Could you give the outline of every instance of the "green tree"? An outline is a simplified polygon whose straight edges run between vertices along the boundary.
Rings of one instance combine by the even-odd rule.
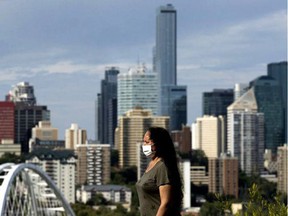
[[[208,158],[206,156],[204,151],[202,150],[193,150],[191,153],[191,159],[190,157],[191,166],[205,166],[207,170],[208,166]]]
[[[0,164],[9,163],[13,163],[17,164],[20,163],[25,162],[25,157],[26,156],[22,155],[19,156],[14,153],[5,153],[1,156],[0,160]]]
[[[274,196],[273,199],[267,200],[266,197],[261,194],[261,191],[255,182],[248,190],[249,197],[247,202],[244,203],[243,207],[244,207],[242,211],[237,213],[236,216],[244,215],[245,216],[287,216],[288,212],[288,209],[284,202],[282,202],[279,195]],[[231,214],[231,201],[226,201],[220,200],[216,203],[221,203],[221,207],[224,212],[230,212]]]

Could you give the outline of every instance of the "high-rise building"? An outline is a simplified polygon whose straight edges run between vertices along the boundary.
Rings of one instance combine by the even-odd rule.
[[[238,198],[238,159],[235,157],[229,157],[225,155],[220,156],[222,157],[216,158],[209,158],[208,166],[209,174],[209,192],[215,193],[219,193],[222,195],[232,195],[236,197],[234,198]]]
[[[15,107],[13,102],[10,102],[0,101],[0,141],[6,139],[14,140],[15,131],[14,124],[14,111]]]
[[[159,97],[158,104],[158,115],[163,116],[170,116],[170,130],[180,130],[182,125],[187,123],[187,86],[177,86],[177,13],[175,9],[171,4],[167,4],[166,6],[162,6],[157,9],[156,24],[156,45],[154,50],[153,48],[153,68],[156,72],[158,77],[158,93]]]
[[[250,87],[253,87],[256,100],[257,101],[258,111],[259,112],[264,114],[265,122],[264,120],[265,128],[265,149],[271,149],[275,155],[277,151],[277,147],[283,145],[284,141],[284,124],[283,103],[282,96],[280,93],[280,86],[278,81],[273,78],[269,76],[261,76],[250,82]]]
[[[78,124],[73,123],[69,129],[66,129],[65,134],[65,148],[68,149],[76,149],[76,145],[79,144],[86,144],[87,140],[87,131],[84,129],[80,129],[78,125]]]
[[[37,148],[48,148],[52,149],[57,148],[63,148],[65,147],[64,142],[63,140],[58,140],[58,129],[51,126],[51,122],[49,121],[39,121],[37,126],[36,124],[36,126],[32,128],[32,133],[31,137],[29,141],[29,150],[30,152]]]
[[[193,139],[192,137],[194,149],[199,149],[203,150],[208,158],[213,157],[219,157],[221,153],[224,153],[226,149],[226,137],[225,118],[222,116],[217,116],[219,117],[205,115],[202,117],[197,118],[195,123],[194,124],[192,133]]]
[[[228,112],[227,129],[228,151],[233,157],[237,157],[240,163],[240,167],[247,175],[258,174],[263,170],[264,156],[264,117],[263,113],[259,113],[253,87],[243,95],[231,105],[227,108]]]
[[[177,23],[176,21],[177,17],[177,13],[175,9],[171,4],[167,4],[166,6],[162,6],[158,8],[157,12],[156,21],[156,39],[155,62],[155,68],[158,74],[161,86],[169,85],[173,86],[177,84],[177,52]]]
[[[69,203],[75,203],[75,180],[76,162],[77,160],[73,150],[55,150],[53,151],[49,149],[39,149],[30,153],[25,163],[30,163],[34,164],[38,166],[45,172],[46,172],[63,194]],[[41,179],[34,179],[36,176],[32,176],[33,182]],[[53,198],[51,197],[51,203]],[[41,183],[39,181],[39,186]]]
[[[77,184],[96,185],[108,184],[110,181],[110,150],[111,148],[109,144],[82,144],[76,146],[76,152],[78,157],[77,164],[77,171],[76,180]]]
[[[47,106],[41,106],[36,104],[36,98],[34,94],[34,87],[27,82],[21,82],[14,86],[13,88],[6,97],[6,101],[10,101],[14,102],[15,108],[14,116],[15,124],[14,122],[15,130],[14,129],[15,134],[14,141],[21,144],[21,152],[28,152],[29,148],[28,144],[31,137],[31,129],[38,124],[39,121],[50,121],[50,112],[47,108]]]
[[[277,173],[278,177],[277,190],[280,192],[285,192],[287,195],[288,191],[288,148],[287,144],[282,145],[284,146],[280,146],[278,147],[277,156],[278,169]]]
[[[50,110],[47,109],[47,106],[31,105],[26,104],[21,102],[16,102],[15,107],[15,137],[14,139],[16,143],[20,143],[21,145],[21,151],[24,152],[29,152],[29,139],[31,138],[32,132],[32,128],[37,125],[39,121],[50,121]]]
[[[234,99],[234,94],[233,89],[215,89],[211,92],[204,92],[203,95],[202,101],[203,105],[202,107],[203,111],[203,115],[207,115],[220,116],[218,115],[226,116],[227,114],[227,107],[233,103]]]
[[[58,129],[51,126],[51,122],[49,121],[39,121],[37,126],[36,124],[36,126],[32,128],[32,139],[36,139],[37,138],[43,140],[57,140],[58,138]]]
[[[118,127],[116,128],[115,135],[115,140],[116,148],[119,153],[119,167],[124,168],[132,166],[137,166],[137,143],[142,142],[143,136],[149,127],[153,126],[157,126],[165,128],[169,130],[169,117],[165,116],[153,116],[151,110],[145,110],[139,107],[129,111],[124,115],[119,117]]]
[[[283,120],[284,128],[284,142],[287,143],[287,61],[283,62],[275,63],[272,63],[268,64],[267,69],[268,67],[268,76],[270,76],[277,80],[280,86],[280,92],[282,99],[283,110],[284,116]]]
[[[183,124],[186,125],[187,121],[187,87],[185,86],[181,86],[177,85],[179,86],[171,86],[165,89],[168,90],[167,94],[169,99],[167,104],[168,104],[167,108],[168,112],[164,114],[170,116],[170,129],[173,130],[181,130]]]
[[[96,110],[96,125],[97,131],[95,135],[96,140],[98,140],[102,143],[109,143],[113,148],[114,144],[114,132],[117,125],[117,76],[119,73],[119,68],[115,67],[107,67],[105,71],[105,78],[101,82],[101,93],[97,95]]]
[[[118,102],[118,117],[125,114],[128,111],[136,107],[141,107],[145,109],[149,109],[152,110],[153,116],[157,114],[158,97],[157,90],[158,90],[157,85],[157,78],[156,73],[147,71],[146,67],[144,65],[129,69],[128,73],[120,74],[118,76],[118,92],[117,90],[118,98],[117,96]]]
[[[10,90],[8,95],[6,96],[6,100],[9,101],[11,101],[15,103],[19,102],[23,102],[28,105],[36,105],[36,98],[34,94],[34,87],[28,84],[30,83],[27,82],[21,82],[14,86],[12,90]]]

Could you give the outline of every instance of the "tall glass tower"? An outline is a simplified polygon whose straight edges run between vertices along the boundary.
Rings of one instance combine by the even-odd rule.
[[[156,72],[158,77],[158,92],[159,96],[158,105],[158,115],[166,116],[170,116],[170,130],[179,130],[182,128],[182,124],[186,124],[187,118],[187,90],[186,86],[177,86],[177,14],[175,8],[170,4],[165,5],[167,6],[162,6],[157,9],[156,24],[156,45],[153,51],[153,68]]]
[[[285,134],[284,140],[286,140],[283,142],[287,143],[287,61],[283,61],[283,62],[276,63],[272,63],[268,64],[267,68],[268,70],[268,76],[270,76],[277,80],[280,86],[280,92],[282,99],[283,110],[284,118],[283,117],[284,125],[284,133],[282,134]]]
[[[273,153],[276,153],[278,146],[282,146],[284,143],[284,126],[283,117],[284,119],[282,99],[280,92],[280,85],[276,80],[269,76],[261,76],[250,82],[250,87],[253,87],[258,107],[258,112],[264,113],[265,139],[265,149],[271,149]]]
[[[146,67],[144,66],[138,66],[138,67],[130,69],[127,73],[121,74],[118,77],[118,118],[123,115],[128,111],[133,109],[136,107],[140,107],[144,109],[148,109],[151,110],[153,115],[157,115],[157,106],[158,102],[157,87],[157,77],[155,73],[151,72],[147,72]]]
[[[101,143],[110,144],[113,148],[114,144],[114,132],[117,125],[117,76],[119,73],[119,69],[115,67],[107,67],[105,71],[105,79],[101,81],[101,94],[97,94],[96,113],[96,126],[97,128],[96,137]]]
[[[177,31],[176,26],[176,11],[172,5],[168,4],[167,6],[162,6],[157,10],[156,25],[156,41],[155,66],[158,73],[159,79],[161,85],[176,85],[177,83],[176,73],[177,59],[177,44],[176,35]]]

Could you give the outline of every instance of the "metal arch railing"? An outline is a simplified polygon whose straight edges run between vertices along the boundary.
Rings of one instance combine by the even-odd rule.
[[[70,216],[75,216],[75,214],[69,204],[64,197],[61,192],[56,186],[49,176],[42,170],[38,167],[32,164],[18,164],[6,163],[8,164],[4,164],[0,165],[0,178],[2,181],[2,183],[0,187],[0,215],[4,215],[5,214],[6,202],[9,191],[12,184],[14,180],[20,173],[24,171],[26,175],[24,176],[28,176],[27,170],[26,172],[25,169],[31,170],[38,174],[48,185],[53,191],[58,199],[62,202],[65,213]],[[30,180],[28,178],[28,190],[30,191],[32,198],[31,196],[32,202],[32,207],[35,208],[35,198],[29,187]],[[35,211],[33,212],[36,212],[36,208]]]

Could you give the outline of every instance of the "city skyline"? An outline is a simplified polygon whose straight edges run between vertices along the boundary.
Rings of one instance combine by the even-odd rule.
[[[89,140],[94,138],[95,117],[95,101],[100,90],[100,81],[104,76],[106,66],[120,67],[120,73],[125,73],[138,62],[145,63],[148,69],[152,71],[152,50],[155,45],[155,30],[156,10],[159,6],[171,3],[177,11],[177,57],[177,84],[182,85],[187,85],[188,121],[189,126],[195,121],[196,117],[201,116],[202,93],[218,88],[232,88],[235,83],[249,82],[258,76],[267,74],[267,67],[268,63],[284,61],[287,57],[286,47],[287,13],[286,2],[282,1],[273,2],[269,1],[213,2],[168,1],[147,2],[127,0],[119,2],[103,1],[68,2],[63,0],[39,2],[32,0],[28,2],[15,1],[0,1],[0,24],[1,28],[0,45],[0,90],[3,101],[11,86],[26,80],[34,87],[38,105],[46,105],[51,112],[51,121],[54,127],[59,128],[59,137],[63,138],[65,133],[72,123],[77,123],[80,128],[87,130]]]

